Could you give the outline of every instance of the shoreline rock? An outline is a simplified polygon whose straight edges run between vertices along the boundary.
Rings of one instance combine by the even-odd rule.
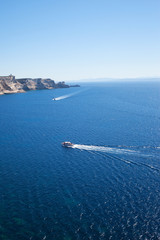
[[[67,85],[64,81],[62,82],[55,83],[55,81],[49,78],[45,79],[41,78],[26,78],[16,79],[15,76],[11,75],[8,76],[0,77],[0,95],[7,94],[20,93],[32,90],[38,90],[49,89],[64,88],[75,87],[79,87],[79,85],[75,85],[71,86]]]

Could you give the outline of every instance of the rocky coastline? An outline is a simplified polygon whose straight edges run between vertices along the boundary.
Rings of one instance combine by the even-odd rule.
[[[31,90],[36,90],[49,89],[64,88],[75,87],[79,87],[79,85],[66,85],[64,81],[62,82],[55,83],[55,81],[49,78],[45,79],[41,78],[26,78],[16,79],[15,76],[11,75],[7,76],[0,76],[0,95],[6,94],[19,93],[25,92]]]

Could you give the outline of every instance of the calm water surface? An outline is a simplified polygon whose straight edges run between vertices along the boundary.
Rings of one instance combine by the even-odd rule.
[[[66,240],[109,239],[118,240],[123,239],[127,240],[138,239],[160,239],[160,103],[160,83],[95,83],[83,85],[79,88],[35,91],[19,94],[0,96],[0,239],[5,240],[45,240]],[[70,141],[75,144],[73,148],[61,148],[61,141]],[[58,101],[52,101],[53,96]]]

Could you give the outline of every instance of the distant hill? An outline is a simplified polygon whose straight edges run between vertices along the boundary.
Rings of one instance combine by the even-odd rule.
[[[34,79],[30,78],[26,78],[16,79],[15,76],[11,75],[7,76],[0,76],[0,95],[5,94],[15,93],[24,92],[31,90],[51,89],[62,88],[69,88],[70,86],[65,84],[65,82],[61,82],[55,83],[55,81],[51,79],[47,78],[48,79],[36,78]]]
[[[81,83],[86,82],[86,83],[89,82],[149,82],[151,81],[156,82],[160,82],[160,77],[138,77],[140,78],[136,77],[138,78],[134,77],[136,78],[90,78],[77,80],[77,82]]]

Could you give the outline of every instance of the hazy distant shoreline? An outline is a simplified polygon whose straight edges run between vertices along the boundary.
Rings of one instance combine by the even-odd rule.
[[[136,77],[138,78],[88,78],[76,80],[76,82],[80,83],[83,82],[149,82],[151,81],[156,82],[160,82],[160,77],[138,77],[140,78]]]

